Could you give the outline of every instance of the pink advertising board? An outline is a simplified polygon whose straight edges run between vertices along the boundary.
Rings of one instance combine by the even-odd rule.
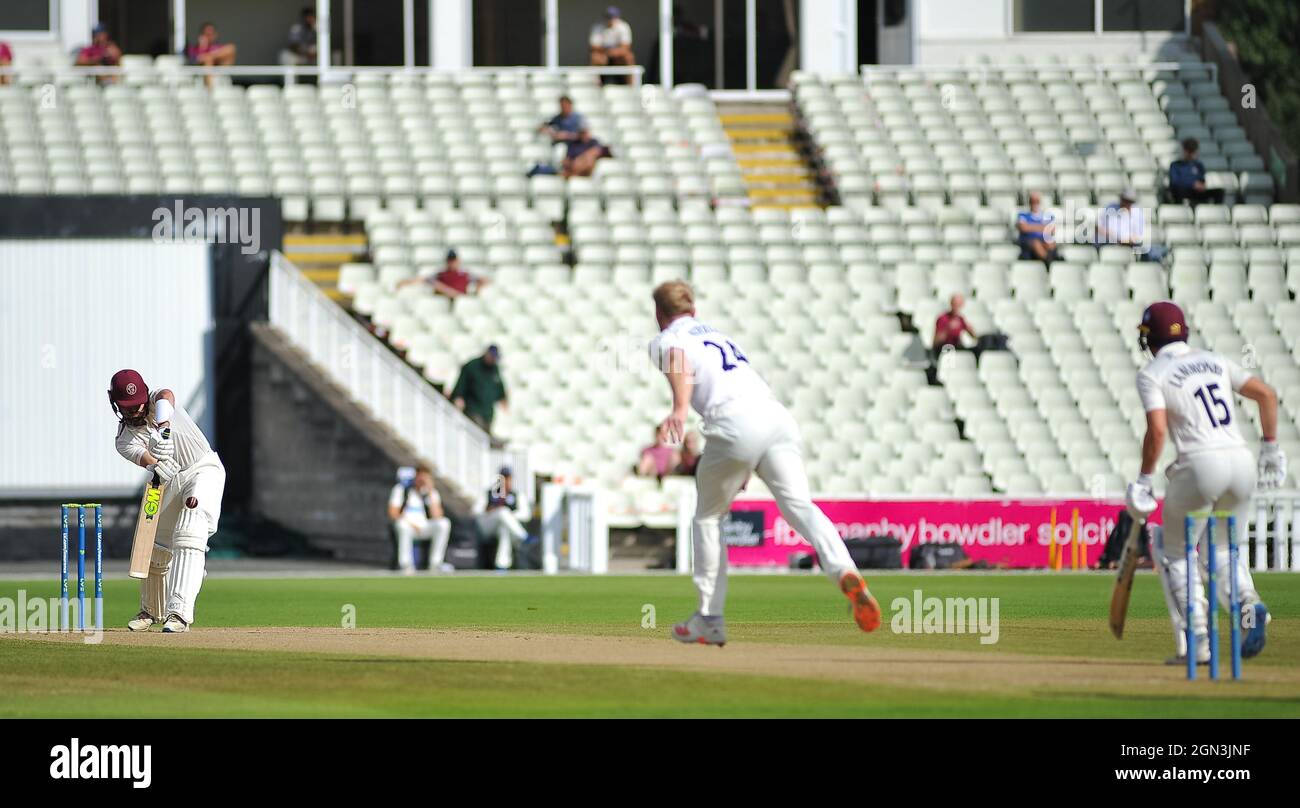
[[[926,500],[860,500],[820,499],[816,501],[846,540],[887,534],[901,540],[905,567],[912,548],[921,543],[955,542],[961,544],[970,558],[1003,568],[1047,568],[1050,526],[1053,508],[1056,513],[1056,540],[1062,552],[1062,568],[1069,569],[1072,563],[1071,520],[1074,509],[1079,511],[1079,551],[1081,566],[1093,564],[1101,553],[1123,503],[1121,499],[1038,499]],[[729,564],[736,566],[788,566],[790,553],[811,551],[811,546],[784,521],[773,500],[737,500],[732,507],[732,524],[727,531]],[[761,541],[756,528],[761,518]]]

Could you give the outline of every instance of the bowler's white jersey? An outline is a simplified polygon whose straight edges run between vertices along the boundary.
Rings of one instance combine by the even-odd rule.
[[[1234,394],[1251,378],[1251,374],[1236,364],[1215,353],[1194,349],[1182,342],[1175,342],[1162,347],[1151,362],[1137,374],[1137,387],[1145,411],[1166,409],[1169,431],[1179,456],[1215,449],[1244,447],[1245,443],[1238,428]]]
[[[649,344],[651,361],[662,371],[670,370],[669,351],[674,348],[682,349],[692,373],[693,386],[691,406],[706,421],[710,420],[710,414],[723,405],[738,400],[773,400],[770,388],[753,368],[743,351],[732,338],[690,316],[682,316],[671,323]]]
[[[177,403],[170,419],[171,437],[174,447],[174,459],[183,471],[196,462],[212,453],[210,444],[197,425],[183,408]],[[124,424],[116,439],[116,448],[120,455],[138,465],[139,460],[147,450],[150,434],[155,434],[159,431],[152,421],[156,405],[151,402],[147,425],[137,427]]]

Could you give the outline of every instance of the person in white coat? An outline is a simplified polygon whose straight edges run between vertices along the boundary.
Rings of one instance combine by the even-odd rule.
[[[855,621],[863,631],[871,632],[880,626],[881,612],[834,525],[812,501],[802,455],[801,436],[793,417],[777,399],[733,338],[697,320],[693,291],[685,281],[675,280],[660,284],[653,292],[656,319],[661,330],[650,346],[651,359],[666,376],[672,392],[672,410],[658,428],[665,441],[678,444],[684,437],[688,410],[693,408],[704,420],[705,449],[696,467],[697,506],[692,525],[694,579],[700,595],[698,611],[684,622],[674,626],[672,636],[681,642],[720,645],[725,644],[726,547],[720,537],[720,522],[751,474],[758,474],[772,493],[785,520],[815,548],[822,567],[850,601]]]
[[[1165,470],[1168,483],[1162,515],[1162,540],[1152,548],[1174,627],[1177,654],[1170,662],[1185,665],[1188,602],[1194,603],[1192,623],[1198,663],[1209,662],[1207,619],[1209,605],[1202,586],[1209,552],[1214,552],[1218,570],[1229,571],[1226,520],[1220,520],[1213,548],[1204,547],[1205,520],[1196,521],[1197,568],[1192,569],[1192,592],[1188,592],[1187,559],[1185,555],[1185,517],[1190,513],[1209,511],[1235,513],[1238,531],[1245,531],[1250,501],[1258,481],[1259,488],[1279,487],[1286,479],[1286,458],[1277,442],[1278,402],[1274,389],[1227,357],[1190,346],[1184,312],[1171,301],[1160,301],[1146,308],[1139,329],[1139,344],[1154,357],[1137,375],[1138,392],[1146,412],[1147,428],[1142,447],[1141,474],[1127,489],[1126,505],[1133,517],[1143,520],[1157,508],[1151,480],[1168,435],[1178,451],[1175,461]],[[1254,585],[1246,553],[1239,553],[1237,570],[1242,614],[1229,616],[1242,622],[1242,656],[1249,659],[1262,651],[1270,615]],[[1257,403],[1263,438],[1257,463],[1253,458],[1239,430],[1234,393]],[[1229,586],[1217,588],[1222,607],[1229,608]]]
[[[205,575],[205,563],[209,540],[217,530],[226,475],[224,466],[195,422],[176,401],[172,390],[164,389],[151,393],[138,371],[125,369],[113,375],[108,392],[110,402],[119,422],[115,445],[121,457],[158,475],[163,488],[156,535],[148,575],[142,582],[140,612],[127,624],[131,631],[144,631],[161,621],[165,633],[187,632],[195,617],[195,606]],[[162,433],[169,427],[170,438]]]

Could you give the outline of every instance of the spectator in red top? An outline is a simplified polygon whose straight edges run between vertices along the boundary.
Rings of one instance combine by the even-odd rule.
[[[112,40],[106,25],[100,22],[92,30],[92,40],[90,44],[80,49],[75,61],[76,66],[117,66],[120,62],[122,52],[118,45]]]
[[[661,479],[675,470],[679,463],[680,453],[661,439],[657,427],[653,444],[642,449],[636,469],[637,476],[653,476]]]
[[[185,55],[187,63],[191,65],[211,67],[216,66],[227,66],[235,64],[236,54],[236,46],[232,43],[219,42],[217,29],[213,23],[205,21],[200,28],[199,36],[195,43],[186,48]],[[211,86],[213,77],[207,75],[204,82]]]
[[[0,68],[8,68],[12,66],[12,61],[13,57],[11,49],[7,42],[0,41]],[[10,83],[10,76],[7,72],[0,75],[0,85],[6,85]]]
[[[480,292],[489,282],[486,278],[473,275],[461,269],[459,258],[455,250],[448,250],[445,268],[435,275],[407,279],[398,283],[398,288],[417,283],[427,283],[433,288],[434,292],[452,299],[468,294]]]
[[[961,310],[964,305],[964,297],[960,294],[954,294],[950,300],[950,309],[937,318],[932,349],[936,357],[947,345],[957,349],[962,349],[961,338],[963,333],[969,334],[973,339],[977,336],[974,330],[961,314]]]

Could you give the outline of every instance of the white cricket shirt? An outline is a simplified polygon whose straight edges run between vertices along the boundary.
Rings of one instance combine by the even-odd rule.
[[[1234,394],[1252,377],[1250,373],[1218,354],[1194,349],[1182,342],[1173,342],[1161,348],[1151,362],[1138,372],[1137,387],[1145,411],[1166,410],[1169,433],[1180,456],[1208,450],[1243,447],[1245,442],[1238,428]]]
[[[771,390],[751,365],[747,356],[731,337],[689,316],[682,316],[671,323],[649,344],[650,358],[661,371],[669,370],[669,351],[675,347],[682,350],[693,373],[692,408],[708,421],[711,412],[732,401],[769,400],[773,398]]]
[[[170,419],[171,439],[174,445],[174,459],[183,471],[212,452],[210,444],[197,425],[178,402]],[[150,415],[146,425],[138,427],[124,425],[116,439],[116,447],[119,454],[136,465],[147,449],[150,434],[158,434],[158,429],[153,424],[154,405],[151,400]]]

